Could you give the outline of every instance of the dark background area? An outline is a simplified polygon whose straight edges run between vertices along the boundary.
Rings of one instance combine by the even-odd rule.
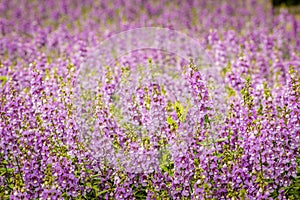
[[[278,6],[282,5],[291,6],[300,5],[300,0],[272,0],[273,7],[274,6]]]

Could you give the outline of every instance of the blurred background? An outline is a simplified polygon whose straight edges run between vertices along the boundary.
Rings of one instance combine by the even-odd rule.
[[[298,0],[272,0],[273,7],[274,6],[279,6],[283,4],[284,4],[288,6],[295,6],[300,4],[300,1]]]
[[[300,0],[271,0],[273,6],[277,12],[279,11],[280,7],[287,7],[290,13],[294,14],[298,20],[299,18],[300,20]]]
[[[280,8],[285,7],[287,7],[289,11],[289,12],[295,16],[297,20],[300,20],[300,0],[271,0],[272,4],[272,5],[275,9],[275,12],[278,13],[279,13]]]

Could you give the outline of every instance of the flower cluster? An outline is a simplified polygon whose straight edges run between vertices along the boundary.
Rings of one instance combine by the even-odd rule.
[[[136,0],[128,2],[122,0],[108,1],[81,0],[70,1],[2,0],[0,7],[0,199],[300,199],[299,171],[300,117],[300,21],[286,10],[275,13],[268,3],[256,0],[190,1],[148,1]],[[198,40],[212,63],[212,70],[206,73],[207,66],[183,58],[170,52],[152,49],[139,49],[118,57],[108,65],[99,65],[97,71],[81,68],[85,61],[106,38],[123,31],[149,26],[162,27],[183,32]],[[93,84],[89,85],[79,79],[83,72]],[[114,54],[114,49],[106,49],[104,53]],[[183,52],[188,51],[189,46],[180,46]],[[219,77],[211,82],[210,77]]]

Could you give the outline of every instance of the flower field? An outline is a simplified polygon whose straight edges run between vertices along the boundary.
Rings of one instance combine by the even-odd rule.
[[[1,0],[0,8],[0,199],[152,199],[162,200],[189,199],[242,199],[300,199],[300,75],[300,21],[283,8],[277,14],[267,1],[253,0],[225,0],[221,1],[191,0],[134,0],[130,1],[118,0],[59,0]]]

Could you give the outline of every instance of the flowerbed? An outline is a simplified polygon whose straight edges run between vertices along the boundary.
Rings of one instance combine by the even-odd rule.
[[[106,1],[98,2],[90,0],[82,1],[4,1],[0,2],[0,71],[1,77],[0,136],[0,199],[296,199],[300,198],[299,169],[300,109],[299,99],[300,93],[300,22],[283,9],[279,15],[274,15],[272,9],[259,1],[166,1]],[[110,64],[93,66],[97,71],[81,71],[90,54],[96,51],[105,39],[120,32],[142,27],[160,27],[179,31],[198,41],[211,63],[205,66],[161,49],[138,49],[116,57]],[[182,46],[181,51],[185,53],[190,46]],[[219,78],[210,83],[210,76]]]

